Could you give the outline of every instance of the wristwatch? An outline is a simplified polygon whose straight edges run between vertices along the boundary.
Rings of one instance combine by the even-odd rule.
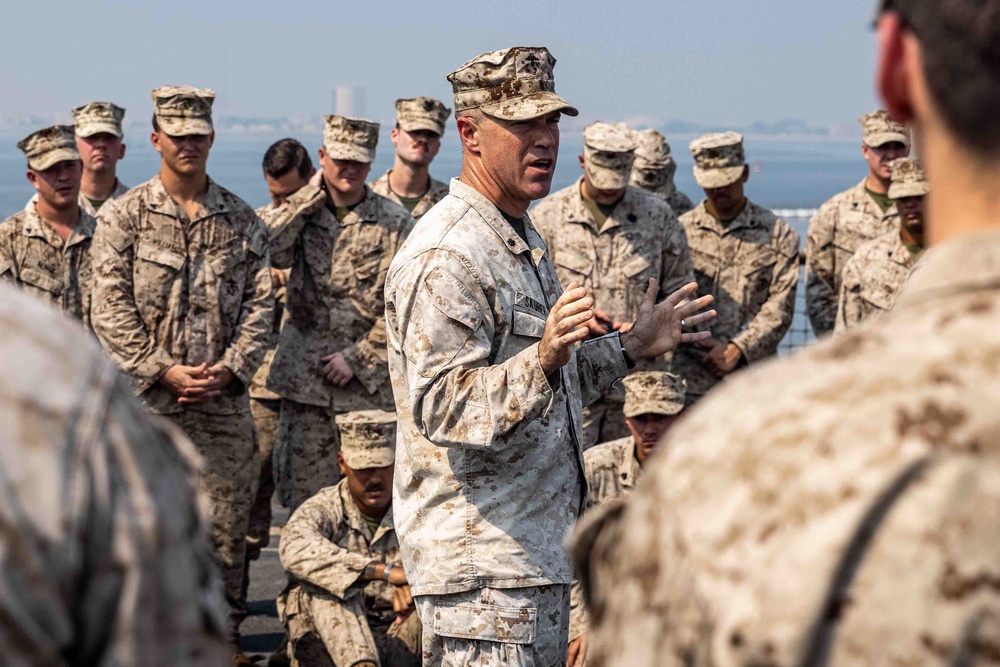
[[[621,340],[621,331],[617,332],[618,337],[618,341],[623,359],[625,363],[627,370],[631,370],[636,367],[636,363],[630,356],[627,352]]]

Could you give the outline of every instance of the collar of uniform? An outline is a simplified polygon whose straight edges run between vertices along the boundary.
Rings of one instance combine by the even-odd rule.
[[[55,248],[63,248],[63,241],[56,231],[40,216],[35,206],[31,206],[29,210],[26,211],[27,215],[23,228],[25,236],[30,237],[39,238]],[[82,222],[85,214],[81,209],[80,214],[80,222]]]
[[[867,188],[867,179],[864,179],[850,191],[852,194],[850,202],[854,210],[869,210],[882,220],[898,214],[895,204],[884,212],[881,208],[868,193]]]
[[[744,227],[752,229],[759,227],[753,212],[754,205],[747,199],[745,207],[741,213],[727,225],[723,225],[721,221],[707,211],[707,201],[703,201],[695,210],[697,214],[695,223],[698,227],[711,230],[720,235],[724,236]]]
[[[638,482],[641,470],[636,454],[637,445],[633,437],[628,437],[628,446],[622,448],[619,463],[619,467],[622,477],[621,481],[623,487],[630,488],[634,487]]]
[[[527,245],[500,213],[498,208],[477,190],[462,182],[457,178],[452,178],[450,185],[450,194],[463,200],[476,210],[479,214],[503,241],[510,252],[517,254],[530,251],[532,259],[537,266],[545,252],[545,247],[544,243],[533,227],[527,215],[523,216],[525,231],[528,241]]]
[[[901,309],[910,305],[946,297],[960,293],[986,289],[1000,290],[1000,228],[962,235],[930,249],[914,271],[910,280],[899,297],[897,307]]]
[[[608,217],[604,227],[598,229],[596,223],[590,211],[586,206],[582,190],[584,177],[580,177],[576,184],[567,215],[567,221],[581,223],[589,226],[595,234],[603,234],[621,226],[623,220],[632,221],[636,219],[635,212],[637,197],[637,191],[632,186],[627,186],[624,194]]]
[[[910,253],[903,242],[899,232],[893,230],[891,237],[893,242],[891,246],[887,251],[887,259],[904,267],[911,265]]]
[[[341,500],[344,507],[344,518],[351,529],[364,535],[369,531],[368,524],[351,495],[345,478],[339,483]],[[392,506],[390,505],[377,530],[371,537],[369,544],[373,544],[393,528]]]
[[[78,223],[71,233],[70,237],[66,241],[66,247],[70,247],[92,238],[96,227],[96,219],[81,209]]]
[[[167,191],[159,175],[156,175],[150,183],[150,190],[147,202],[147,208],[157,213],[180,219],[186,217],[182,209],[172,198]],[[212,216],[228,213],[228,208],[221,189],[212,179],[208,177],[208,188],[199,201],[199,210],[198,215],[190,221],[196,222]]]
[[[379,218],[379,203],[377,200],[378,195],[375,195],[366,184],[363,199],[351,210],[339,224],[344,227],[365,222],[377,222]]]

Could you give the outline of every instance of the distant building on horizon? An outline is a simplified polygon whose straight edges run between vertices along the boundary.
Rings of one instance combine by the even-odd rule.
[[[339,85],[334,88],[333,95],[333,113],[337,115],[358,118],[362,118],[366,117],[365,103],[365,90],[362,86],[348,85]]]

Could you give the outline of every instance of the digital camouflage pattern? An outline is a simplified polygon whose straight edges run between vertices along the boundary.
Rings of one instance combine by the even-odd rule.
[[[423,664],[445,667],[463,667],[469,665],[502,665],[506,667],[535,667],[543,665],[564,665],[566,660],[569,601],[569,585],[549,585],[545,586],[509,588],[489,588],[444,596],[424,596],[417,599],[417,607],[421,617],[435,620],[423,626]]]
[[[631,374],[622,381],[625,389],[625,399],[624,414],[627,419],[646,414],[653,414],[671,416],[679,414],[685,406],[686,382],[681,376],[665,372],[640,372]]]
[[[605,190],[615,190],[623,188],[627,185],[635,157],[636,142],[633,132],[623,123],[611,123],[598,122],[588,125],[584,130],[584,167],[587,179],[594,188]]]
[[[417,614],[412,614],[402,628],[394,625],[393,594],[394,586],[384,581],[364,581],[362,576],[367,565],[373,562],[403,567],[391,506],[374,534],[350,494],[346,479],[334,486],[324,488],[294,511],[282,531],[279,553],[283,567],[296,583],[281,600],[282,616],[295,652],[299,643],[310,633],[319,638],[336,665],[351,665],[367,660],[387,666],[419,664],[420,623]]]
[[[77,225],[65,242],[48,223],[43,220],[33,205],[28,209],[0,222],[0,279],[14,283],[33,296],[51,303],[71,317],[81,322],[85,328],[91,329],[92,277],[91,243],[97,221],[82,210]]]
[[[839,332],[857,325],[882,312],[890,310],[906,282],[918,258],[903,244],[899,232],[894,231],[862,245],[844,268],[841,285],[836,326],[835,330]]]
[[[898,215],[895,205],[884,212],[866,191],[865,181],[837,195],[823,205],[809,223],[806,247],[806,296],[807,312],[815,334],[819,337],[832,331],[836,321],[838,296],[841,289],[841,278],[844,267],[861,245],[878,237],[898,230]]]
[[[336,115],[327,115],[325,119],[325,127],[323,137],[323,148],[331,159],[355,161],[369,163],[374,162],[379,135],[379,123],[363,119],[352,118]]]
[[[629,187],[607,219],[603,227],[599,228],[581,193],[582,180],[553,194],[536,205],[531,212],[534,223],[543,238],[561,284],[567,286],[574,281],[588,289],[595,302],[595,308],[604,311],[614,322],[634,322],[641,306],[650,278],[655,278],[660,286],[659,299],[695,280],[685,231],[668,205],[661,200],[637,188]],[[618,386],[609,392],[606,400],[599,401],[584,410],[584,444],[588,448],[604,440],[622,437],[628,433],[623,420],[617,415],[625,396],[624,388]],[[636,370],[665,370],[669,364],[669,357],[640,361]]]
[[[440,136],[444,135],[446,123],[451,113],[451,109],[447,108],[443,103],[435,99],[426,97],[418,97],[409,99],[396,99],[395,106],[397,117],[397,124],[399,128],[407,132],[426,130],[433,132]]]
[[[742,135],[735,132],[705,134],[690,143],[690,151],[694,159],[693,173],[696,183],[701,187],[706,189],[723,187],[733,184],[742,177],[746,166]]]
[[[266,387],[266,383],[277,346],[287,297],[287,288],[283,286],[273,291],[275,304],[272,329],[273,333],[261,364],[251,381],[249,392],[251,399],[270,400],[280,400],[281,396]],[[257,209],[256,213],[269,230],[273,219],[280,206],[276,209],[271,203]],[[288,272],[284,271],[286,280]]]
[[[111,134],[119,138],[123,137],[122,123],[126,110],[110,102],[91,102],[73,110],[75,136],[86,138],[101,133]]]
[[[165,86],[150,91],[154,108],[154,116],[160,128],[169,136],[207,135],[212,134],[214,130],[211,114],[215,96],[214,90],[200,89],[190,86]]]
[[[663,134],[655,130],[649,129],[635,132],[637,147],[635,151],[635,159],[630,177],[629,184],[646,190],[666,201],[678,217],[693,209],[695,204],[686,195],[677,189],[674,180],[677,167],[672,155],[670,146]]]
[[[279,423],[281,400],[250,398],[250,410],[257,438],[260,467],[257,490],[250,512],[247,534],[246,560],[257,560],[262,550],[269,545],[272,518],[271,501],[276,488],[273,463],[273,455]],[[249,567],[244,570],[244,592],[241,599],[245,600],[248,581]]]
[[[879,110],[864,115],[859,119],[862,126],[864,144],[871,147],[878,147],[891,142],[898,142],[909,146],[911,141],[909,129],[904,125],[892,119],[886,110]]]
[[[627,373],[617,335],[583,342],[550,384],[538,362],[538,346],[549,312],[563,290],[541,240],[527,216],[523,217],[527,244],[484,196],[456,179],[451,182],[451,194],[423,218],[394,260],[386,283],[386,313],[390,369],[399,421],[394,484],[394,511],[408,577],[415,595],[445,595],[481,589],[568,584],[572,575],[561,540],[576,520],[584,500],[580,410]]]
[[[81,159],[76,145],[73,125],[56,125],[36,131],[20,141],[16,146],[24,153],[29,168],[36,171],[44,171],[61,161],[75,161]]]
[[[952,239],[929,253],[891,313],[797,353],[792,358],[738,375],[673,427],[664,443],[671,453],[651,460],[642,483],[625,504],[585,527],[578,557],[583,558],[593,622],[590,665],[891,665],[994,664],[1000,652],[1000,590],[990,582],[1000,581],[1000,444],[996,405],[1000,384],[993,363],[1000,354],[1000,232],[989,231]]]
[[[315,180],[290,197],[270,222],[272,259],[276,268],[289,269],[286,312],[267,386],[284,398],[275,454],[276,475],[279,499],[292,509],[321,488],[336,483],[340,475],[336,459],[339,441],[334,419],[338,413],[370,409],[392,409],[393,401],[387,365],[383,291],[389,264],[414,222],[403,208],[369,191],[341,223],[327,206],[327,194],[320,174]],[[336,386],[324,378],[322,357],[340,351],[355,376],[344,388]]]
[[[448,184],[430,177],[429,189],[415,206],[411,214],[414,220],[418,220],[447,195],[449,191]],[[384,175],[368,184],[371,191],[401,206],[403,205],[402,200],[392,190],[389,184],[389,176],[392,170],[390,168]]]
[[[889,197],[895,200],[908,197],[922,197],[927,195],[930,191],[925,171],[920,161],[912,158],[900,158],[890,162],[891,176],[891,182],[888,192]]]
[[[350,468],[357,470],[388,467],[394,464],[396,433],[396,413],[380,410],[369,410],[348,413],[340,415],[336,418],[336,424],[340,433],[341,449],[345,464]]]
[[[266,228],[247,203],[211,181],[201,200],[199,210],[193,220],[173,201],[158,176],[102,207],[93,242],[94,287],[93,327],[106,350],[132,380],[133,389],[150,412],[175,415],[185,409],[157,380],[173,365],[225,364],[236,377],[219,399],[195,406],[197,412],[216,414],[246,413],[248,409],[247,389],[270,343],[273,313],[273,301]]]
[[[133,390],[149,412],[169,415],[188,435],[207,461],[202,484],[209,499],[213,520],[213,546],[221,563],[230,611],[230,632],[233,637],[246,611],[240,601],[249,515],[259,476],[259,458],[246,390],[270,343],[273,303],[266,229],[251,207],[211,180],[192,219],[172,200],[158,176],[102,208],[93,243],[94,287],[93,328],[105,349],[131,379]],[[235,377],[216,400],[184,407],[158,380],[175,364],[194,366],[224,364]]]
[[[0,374],[4,389],[0,397],[0,512],[4,526],[0,556],[0,637],[4,665],[184,665],[221,667],[227,663],[229,650],[224,633],[221,583],[207,547],[206,530],[195,485],[199,466],[198,456],[185,437],[170,425],[143,415],[119,374],[91,337],[38,301],[0,285]]]
[[[742,354],[742,363],[754,363],[773,355],[792,322],[798,277],[799,235],[767,209],[748,201],[746,206],[737,218],[725,225],[709,213],[704,202],[680,219],[685,229],[698,285],[698,296],[713,295],[717,318],[701,329],[711,331],[714,340],[735,344]],[[719,381],[704,360],[706,351],[695,344],[679,346],[674,355],[674,372],[686,379],[688,403],[694,403]]]
[[[472,109],[479,109],[488,116],[514,121],[532,119],[557,111],[569,116],[578,116],[578,110],[556,94],[553,71],[556,60],[545,47],[512,47],[506,49],[484,53],[467,62],[447,77],[453,88],[455,114]]]

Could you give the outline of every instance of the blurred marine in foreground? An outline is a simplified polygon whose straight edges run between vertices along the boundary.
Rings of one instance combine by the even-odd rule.
[[[1000,175],[1000,0],[895,0],[879,11],[877,85],[890,114],[911,126],[931,180],[926,231],[932,248],[889,313],[780,362],[741,374],[707,398],[671,431],[664,444],[670,456],[656,458],[622,513],[605,515],[601,531],[591,525],[583,534],[591,555],[585,572],[592,610],[592,665],[997,665],[1000,658],[1000,421],[996,407],[1000,389],[1000,214],[995,205]]]

